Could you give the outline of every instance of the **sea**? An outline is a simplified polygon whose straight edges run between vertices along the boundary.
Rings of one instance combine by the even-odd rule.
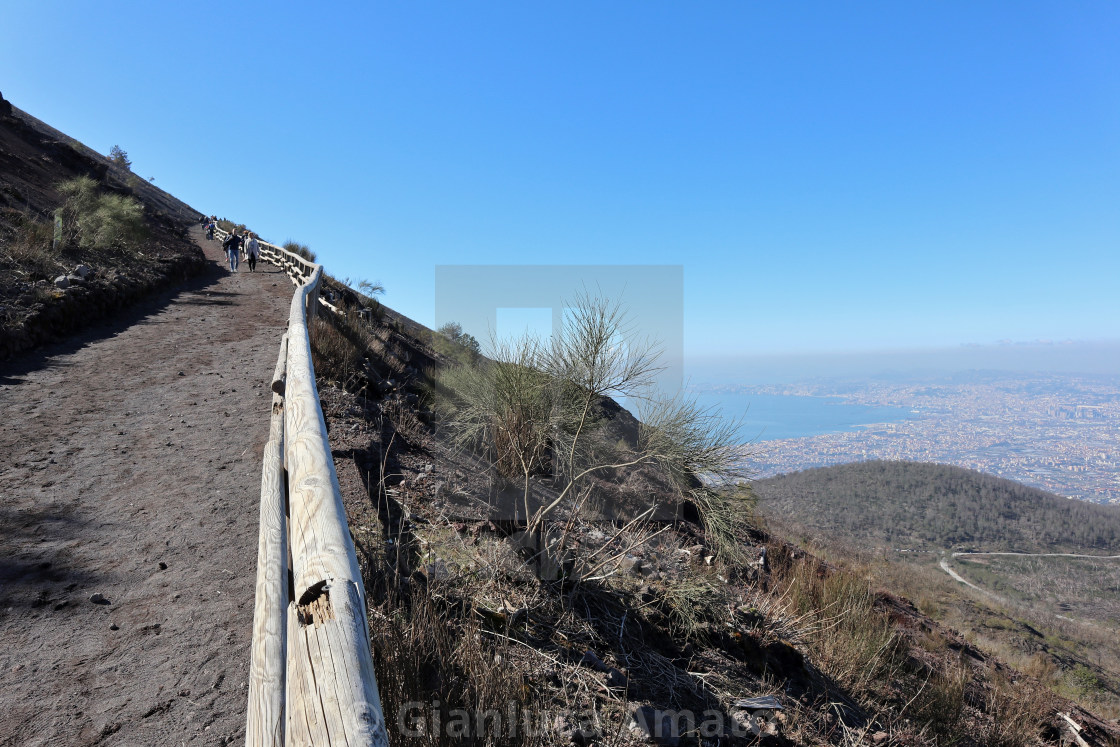
[[[762,394],[739,392],[696,392],[694,397],[701,406],[719,411],[728,422],[737,423],[737,433],[742,443],[798,438],[855,430],[867,425],[903,421],[917,416],[911,409],[906,408],[857,404],[836,396],[809,396]]]

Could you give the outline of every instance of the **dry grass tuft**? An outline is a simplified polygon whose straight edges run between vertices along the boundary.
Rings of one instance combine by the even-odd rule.
[[[852,573],[828,568],[815,559],[803,558],[779,570],[779,583],[794,610],[811,620],[805,640],[813,656],[814,663],[826,674],[852,692],[870,692],[878,685],[889,680],[902,664],[903,643],[885,615],[875,609],[876,595],[867,581]]]
[[[476,617],[449,609],[431,589],[414,592],[407,604],[397,599],[370,613],[370,628],[381,698],[392,745],[537,745],[534,733],[540,727],[532,720],[544,711],[528,668],[522,663],[511,667],[511,660],[525,657],[515,650],[509,638],[485,635]]]
[[[31,279],[50,279],[67,268],[60,260],[60,253],[52,247],[53,237],[53,227],[45,221],[39,220],[26,212],[10,209],[5,209],[0,225],[7,224],[12,227],[6,235],[0,235],[3,251],[14,265],[14,271],[27,275]]]
[[[1001,673],[993,673],[989,682],[984,704],[984,711],[989,717],[981,731],[981,742],[990,747],[1025,747],[1036,744],[1042,732],[1042,718],[1049,710],[1049,699],[1043,691],[1026,680],[1012,681]]]

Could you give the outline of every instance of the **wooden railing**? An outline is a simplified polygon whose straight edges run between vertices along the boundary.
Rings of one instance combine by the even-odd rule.
[[[262,259],[284,269],[296,287],[272,382],[272,415],[262,474],[257,576],[246,735],[246,745],[387,745],[387,736],[372,661],[363,582],[349,530],[317,392],[307,325],[319,305],[338,311],[318,296],[323,267],[272,244],[259,241]],[[216,236],[222,241],[226,234],[218,229]]]

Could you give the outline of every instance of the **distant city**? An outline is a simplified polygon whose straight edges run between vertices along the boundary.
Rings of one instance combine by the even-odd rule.
[[[1120,380],[1116,377],[980,372],[943,379],[940,383],[863,380],[857,383],[836,381],[782,386],[722,387],[719,391],[750,395],[842,396],[848,403],[908,408],[912,416],[904,420],[865,426],[851,431],[751,443],[745,450],[753,477],[760,478],[811,468],[872,459],[927,461],[961,466],[1010,479],[1071,498],[1120,505]]]

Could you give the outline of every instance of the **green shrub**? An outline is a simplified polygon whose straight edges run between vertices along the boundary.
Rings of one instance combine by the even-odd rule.
[[[60,209],[63,223],[63,244],[90,248],[104,248],[121,245],[128,246],[136,244],[146,236],[147,231],[144,221],[143,207],[135,198],[113,193],[101,193],[96,182],[86,175],[59,184],[58,188],[64,199],[63,205]]]
[[[443,325],[430,335],[429,342],[434,350],[444,356],[463,364],[474,364],[481,352],[481,346],[476,338],[463,330],[460,324],[453,322],[449,322]]]
[[[307,245],[297,242],[289,240],[282,246],[285,250],[298,255],[310,262],[316,262],[316,255]]]
[[[113,145],[111,149],[108,158],[114,165],[127,170],[131,168],[132,162],[128,157],[126,152],[117,145]]]
[[[445,367],[436,377],[436,411],[456,444],[488,457],[497,474],[519,481],[527,534],[541,541],[541,530],[549,515],[566,501],[578,506],[577,496],[591,494],[589,485],[596,477],[644,469],[670,481],[683,491],[699,484],[700,475],[724,483],[742,475],[732,430],[715,415],[684,398],[662,399],[652,395],[653,378],[660,369],[658,349],[635,338],[620,304],[585,294],[576,298],[561,330],[547,344],[530,336],[511,342],[495,342],[490,359],[482,358],[472,364]],[[605,398],[614,396],[641,398],[636,442],[624,453],[615,453],[616,436],[608,431],[612,421],[604,408]],[[546,505],[532,508],[532,479],[551,473],[556,494]],[[703,516],[709,530],[718,534],[734,524],[732,517]],[[721,512],[735,504],[714,499],[701,502],[701,511]],[[735,545],[733,536],[717,544],[723,551]]]

